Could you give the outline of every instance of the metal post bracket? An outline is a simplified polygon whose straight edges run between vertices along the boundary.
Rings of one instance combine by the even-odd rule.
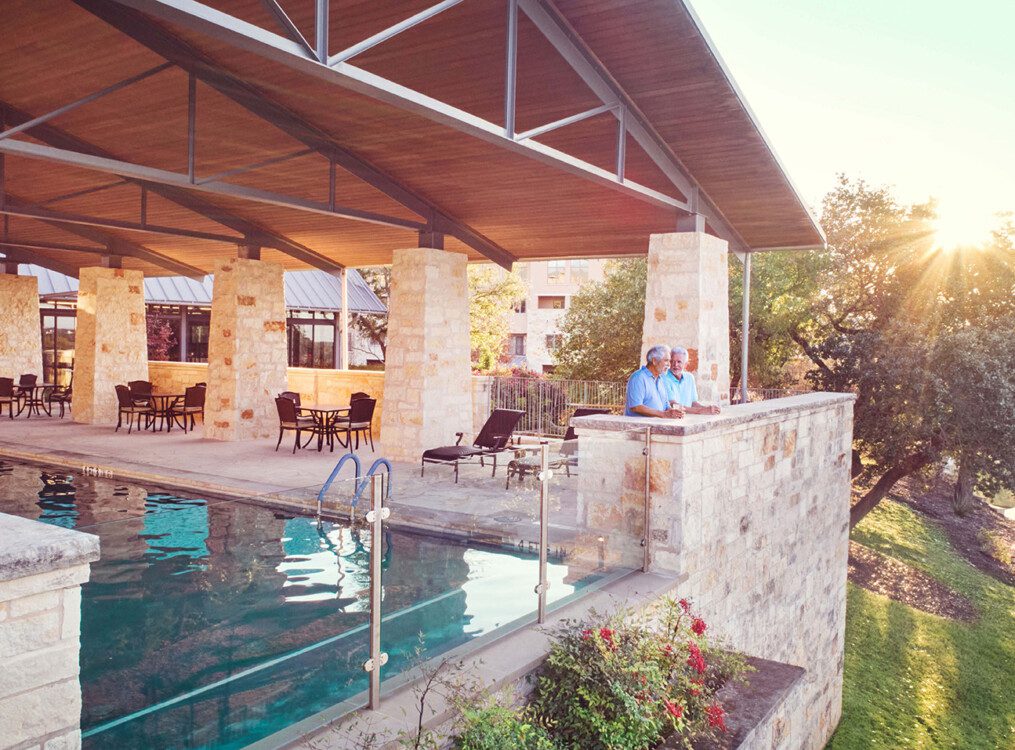
[[[370,658],[365,661],[363,665],[363,670],[368,673],[374,671],[374,659]],[[378,657],[379,667],[384,667],[387,663],[389,658],[387,652],[381,652]]]
[[[382,507],[379,511],[381,521],[387,520],[391,515],[389,507]],[[371,510],[366,515],[366,521],[369,523],[374,523],[377,519],[377,511]]]

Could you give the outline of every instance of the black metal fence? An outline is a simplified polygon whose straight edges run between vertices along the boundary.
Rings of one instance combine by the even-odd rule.
[[[499,377],[492,377],[490,391],[490,410],[498,408],[518,409],[525,412],[517,431],[532,434],[560,436],[566,432],[568,421],[576,408],[583,407],[607,408],[618,413],[622,412],[625,399],[626,383],[620,382]]]

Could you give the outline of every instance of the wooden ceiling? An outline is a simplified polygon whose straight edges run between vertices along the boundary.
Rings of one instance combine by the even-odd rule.
[[[387,104],[189,30],[159,23],[172,37],[198,52],[202,60],[238,79],[463,224],[485,236],[519,260],[561,257],[601,257],[645,254],[650,233],[674,231],[677,213]],[[824,239],[690,12],[675,0],[554,0],[559,10],[746,244],[755,249],[820,245]],[[6,0],[0,61],[0,101],[34,118],[166,60],[71,0]],[[506,0],[467,0],[355,58],[356,66],[488,120],[503,121]],[[287,160],[226,178],[231,183],[319,202],[328,201],[329,161],[303,144],[199,79],[197,86],[195,162],[198,179],[279,157]],[[174,67],[53,119],[46,125],[110,157],[185,174],[188,164],[188,74]],[[417,232],[202,192],[202,204],[259,226],[344,266],[387,264],[394,249],[417,246]],[[140,221],[141,189],[114,174],[7,154],[3,185],[20,203],[72,214],[131,223]],[[524,15],[519,24],[517,130],[522,131],[596,106],[602,103]],[[219,241],[102,227],[101,233],[208,272],[217,258],[234,257],[242,233],[149,191],[146,223],[219,235]],[[432,0],[331,0],[331,50],[332,54],[434,4]],[[603,168],[614,169],[617,121],[609,112],[544,135],[539,142]],[[102,247],[94,229],[82,237],[80,227],[11,216],[7,239],[29,245]],[[408,220],[421,218],[366,182],[338,168],[334,187],[337,204]],[[629,137],[626,176],[654,190],[686,199]],[[279,34],[279,28],[261,0],[206,0],[207,5]],[[19,256],[77,267],[96,264],[96,256],[78,251],[18,249]],[[306,38],[313,39],[314,0],[279,0]],[[290,268],[306,267],[306,261],[267,247],[261,256]],[[157,276],[172,273],[147,259],[130,257],[123,264]],[[444,245],[479,261],[484,256],[449,235]],[[54,145],[41,129],[15,136],[16,140]]]

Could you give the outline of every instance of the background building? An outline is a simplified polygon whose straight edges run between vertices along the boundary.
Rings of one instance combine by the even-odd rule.
[[[510,338],[508,344],[512,367],[521,367],[538,372],[552,372],[555,361],[553,352],[559,340],[561,322],[574,296],[584,284],[590,281],[603,281],[606,261],[601,259],[571,259],[516,264],[515,271],[527,285],[526,299],[516,306],[514,312],[509,314]]]

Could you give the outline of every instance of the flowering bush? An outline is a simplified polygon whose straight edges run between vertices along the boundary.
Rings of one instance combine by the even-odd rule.
[[[579,750],[639,750],[653,746],[675,732],[689,748],[691,740],[716,735],[726,731],[724,708],[714,698],[722,684],[747,670],[742,658],[708,644],[706,622],[695,615],[688,600],[665,600],[656,627],[625,612],[598,622],[568,623],[555,632],[555,643],[539,676],[531,709],[535,720],[547,729],[558,747]]]
[[[462,712],[461,727],[452,746],[457,750],[555,750],[556,747],[543,728],[532,723],[527,717],[524,712],[491,704],[465,708]]]

